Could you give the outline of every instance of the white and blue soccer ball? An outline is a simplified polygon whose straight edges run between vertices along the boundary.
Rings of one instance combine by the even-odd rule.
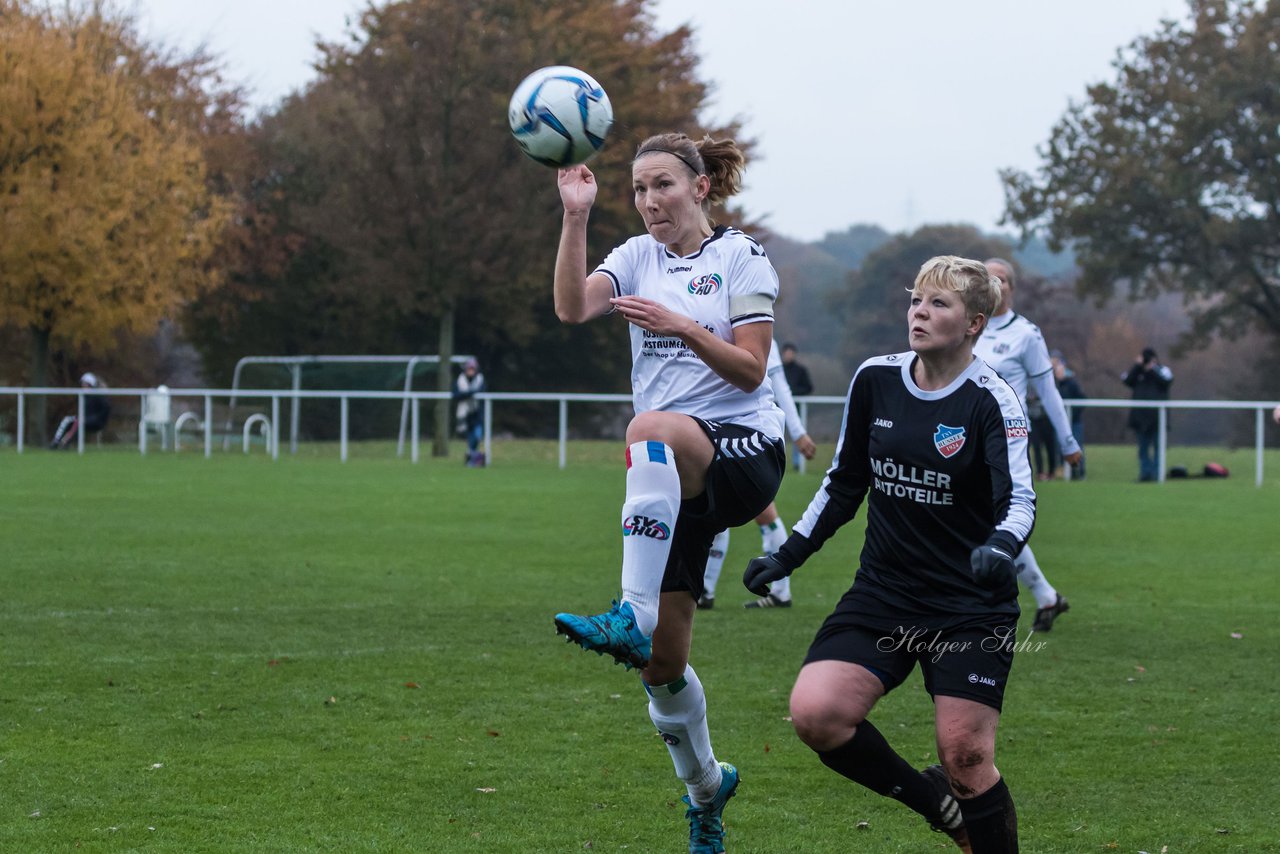
[[[567,66],[551,66],[537,70],[524,79],[515,90],[509,106],[509,122],[512,134],[524,153],[537,162],[554,167],[564,167],[584,162],[601,150],[613,122],[613,111],[608,96],[596,80],[581,70]]]

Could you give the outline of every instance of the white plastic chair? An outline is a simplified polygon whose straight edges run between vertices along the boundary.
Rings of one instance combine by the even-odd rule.
[[[147,449],[147,438],[150,430],[155,430],[161,438],[161,450],[167,450],[172,432],[171,415],[171,400],[168,386],[160,385],[153,392],[146,395],[143,400],[142,415],[139,425],[139,448],[141,453],[145,454]]]

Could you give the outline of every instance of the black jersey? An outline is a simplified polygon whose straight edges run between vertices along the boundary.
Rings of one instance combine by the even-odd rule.
[[[905,614],[965,617],[1018,613],[1016,580],[990,591],[971,578],[970,554],[999,528],[1024,545],[1034,525],[1035,499],[1027,452],[1027,421],[1021,405],[1010,386],[978,357],[960,376],[943,390],[921,391],[911,376],[913,352],[871,358],[860,366],[851,384],[833,464],[801,520],[794,527],[790,550],[801,559],[817,549],[855,514],[869,491],[866,536],[853,591],[870,625],[893,629]]]

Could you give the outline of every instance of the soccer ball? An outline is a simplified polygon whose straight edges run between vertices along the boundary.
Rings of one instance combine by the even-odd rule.
[[[524,79],[515,90],[509,105],[509,123],[513,136],[525,154],[537,162],[554,167],[564,167],[584,162],[597,153],[604,143],[613,121],[613,112],[608,96],[600,85],[585,72],[569,66],[552,66],[537,70]]]

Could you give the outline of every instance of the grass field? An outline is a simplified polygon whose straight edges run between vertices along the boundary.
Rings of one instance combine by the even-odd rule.
[[[345,465],[330,447],[273,463],[261,456],[136,453],[92,446],[86,455],[0,452],[0,662],[0,851],[169,851],[680,852],[685,846],[682,794],[634,676],[553,637],[554,611],[605,608],[618,587],[617,517],[623,481],[618,444],[575,445],[566,471],[554,467],[554,447],[525,443],[499,446],[490,470],[465,470],[457,459],[410,464],[359,446]],[[1280,517],[1280,454],[1270,454],[1267,484],[1255,489],[1251,454],[1175,449],[1169,463],[1226,462],[1230,480],[1134,484],[1133,450],[1091,448],[1089,481],[1043,485],[1034,544],[1043,568],[1073,605],[1039,650],[1017,656],[999,737],[998,762],[1017,799],[1024,852],[1280,852],[1275,737],[1280,728],[1277,521]],[[797,574],[790,611],[745,612],[735,578],[760,541],[750,527],[736,532],[715,610],[698,616],[693,661],[707,687],[716,753],[739,766],[744,784],[726,814],[732,852],[946,852],[949,844],[904,809],[831,774],[795,738],[786,719],[788,693],[811,634],[849,583],[861,535],[860,518]],[[931,708],[915,676],[879,706],[872,718],[910,762],[932,762]],[[820,480],[813,472],[787,476],[778,504],[788,524],[799,516]]]

